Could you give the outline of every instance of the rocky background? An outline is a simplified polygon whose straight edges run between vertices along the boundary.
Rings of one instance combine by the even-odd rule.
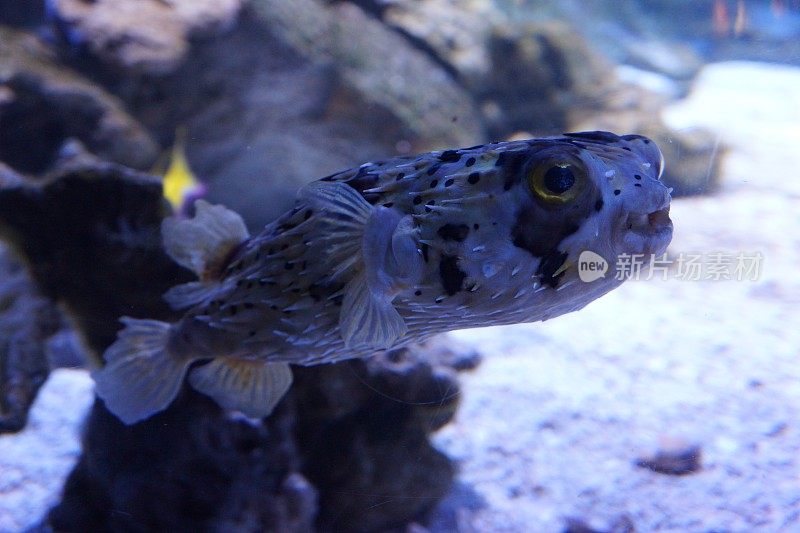
[[[715,455],[738,436],[714,441],[695,426],[657,455],[631,458],[637,440],[586,440],[587,433],[608,437],[609,427],[637,428],[628,406],[646,401],[655,425],[679,423],[663,415],[653,397],[628,400],[675,367],[693,379],[690,350],[706,353],[714,337],[667,350],[655,332],[685,330],[676,297],[702,308],[705,297],[687,288],[632,289],[595,316],[588,310],[555,331],[539,325],[521,335],[459,333],[463,348],[449,340],[360,362],[300,370],[293,391],[272,417],[259,423],[234,417],[187,389],[169,411],[133,428],[123,427],[96,402],[83,425],[80,448],[75,431],[92,397],[85,370],[56,370],[26,429],[31,404],[53,368],[90,366],[113,339],[120,314],[171,318],[159,294],[190,275],[162,254],[157,224],[169,211],[153,171],[184,127],[189,163],[208,188],[208,198],[239,211],[256,230],[287,208],[300,184],[371,159],[510,138],[591,129],[644,133],[658,140],[667,160],[666,180],[677,197],[677,228],[708,228],[701,237],[672,247],[757,246],[776,251],[787,243],[744,231],[725,241],[738,225],[724,217],[751,200],[747,187],[732,197],[731,188],[798,163],[779,154],[793,130],[771,130],[788,120],[792,91],[773,93],[768,81],[758,89],[778,107],[771,122],[747,121],[747,96],[712,97],[677,121],[671,104],[687,95],[706,62],[732,58],[798,62],[799,11],[789,2],[747,2],[746,24],[738,22],[735,2],[702,2],[692,9],[676,10],[673,1],[515,2],[496,0],[296,0],[50,0],[0,3],[0,237],[0,429],[0,454],[0,530],[224,530],[334,531],[637,530],[744,530],[790,523],[797,504],[745,484],[750,499],[736,520],[706,508],[690,513],[680,506],[712,493],[725,495],[714,510],[731,503],[735,465]],[[756,398],[762,410],[740,408],[742,423],[711,425],[720,434],[743,435],[760,416],[774,424],[761,433],[781,439],[773,458],[784,467],[764,470],[755,458],[742,467],[744,478],[789,483],[792,423],[781,404]],[[630,339],[626,349],[563,340],[621,313],[615,302],[664,302],[664,312],[637,323],[641,338],[608,325],[608,339]],[[786,346],[797,346],[764,323],[750,320],[751,351],[766,355],[753,359],[789,377]],[[718,401],[697,411],[693,402],[668,403],[668,411],[717,420],[736,397],[696,384]],[[670,496],[675,474],[702,472],[704,452],[719,466],[713,482],[694,484],[683,498]],[[794,289],[773,281],[755,290],[771,309],[791,300]],[[491,357],[469,380],[464,411],[452,422],[461,389],[457,374],[478,364],[477,348]],[[770,381],[761,372],[736,367],[748,350],[722,350],[733,369],[718,381],[759,374],[752,383]],[[753,215],[784,240],[797,225],[761,212]],[[631,504],[639,492],[674,499],[652,505],[670,510],[659,523],[649,506]],[[721,306],[752,308],[751,292]],[[758,69],[728,84],[771,78]],[[739,123],[700,119],[707,115],[740,117]],[[753,384],[746,394],[763,395],[776,389]],[[600,378],[567,378],[582,367]],[[774,154],[753,164],[753,148]],[[779,191],[774,212],[786,212],[779,199],[795,190]],[[449,457],[459,459],[463,473],[453,489],[456,465]],[[618,354],[647,361],[644,371]],[[666,394],[685,394],[685,379]],[[611,499],[604,485],[625,488]],[[611,461],[608,468],[591,468],[591,461]],[[750,142],[742,124],[763,143]],[[639,468],[631,483],[626,467]],[[531,338],[542,346],[529,354]],[[538,376],[515,382],[506,376]],[[743,328],[732,320],[730,334]]]

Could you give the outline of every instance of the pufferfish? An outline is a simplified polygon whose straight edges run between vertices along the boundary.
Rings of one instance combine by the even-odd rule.
[[[197,201],[194,218],[167,217],[161,226],[165,249],[176,262],[195,271],[199,280],[171,288],[164,297],[175,308],[188,310],[176,324],[122,317],[125,327],[104,354],[106,365],[94,373],[97,393],[111,412],[129,425],[165,409],[177,395],[187,374],[189,384],[221,405],[253,417],[268,416],[293,381],[289,365],[314,365],[367,356],[454,329],[546,320],[579,309],[623,283],[612,274],[584,283],[578,275],[578,257],[588,249],[613,264],[620,254],[662,254],[671,240],[670,191],[660,180],[664,162],[659,148],[647,137],[595,131],[441,151],[368,163],[312,182],[299,192],[295,207],[251,238],[240,216],[224,207]]]

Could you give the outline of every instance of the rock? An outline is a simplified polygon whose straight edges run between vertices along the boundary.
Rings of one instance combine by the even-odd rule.
[[[76,67],[102,81],[107,90],[121,97],[126,106],[165,147],[173,143],[177,127],[187,128],[187,155],[193,170],[209,187],[208,199],[237,210],[255,232],[291,206],[298,187],[312,180],[372,160],[453,143],[468,145],[484,140],[482,126],[469,96],[439,67],[390,30],[352,6],[309,5],[316,10],[310,14],[282,2],[273,9],[243,9],[231,31],[195,42],[172,71],[157,76],[132,70],[99,71],[91,55],[68,48],[64,53],[77,54]],[[325,41],[329,53],[292,41],[292,24],[303,26],[305,17],[321,16],[331,31],[339,31],[342,39]],[[356,42],[365,57],[352,59]],[[355,65],[350,59],[369,62]]]
[[[389,29],[354,5],[345,2],[329,5],[317,0],[299,0],[290,4],[279,0],[255,0],[252,5],[260,15],[281,38],[301,54],[315,62],[331,63],[348,87],[357,93],[361,101],[385,108],[400,119],[416,136],[440,146],[466,146],[484,140],[483,128],[469,94],[460,87],[426,54],[409,45],[406,39]]]
[[[637,459],[636,466],[649,469],[657,473],[676,476],[680,476],[698,472],[701,468],[701,447],[696,444],[692,444],[679,440],[670,440],[664,442],[661,449],[651,456]]]
[[[60,313],[52,303],[40,295],[23,267],[0,242],[0,433],[18,431],[25,426],[29,410],[41,385],[46,381],[50,369],[47,353],[47,340],[63,326]]]
[[[0,25],[23,26],[29,27],[39,24],[44,20],[45,10],[45,0],[4,0],[0,14]]]
[[[53,0],[49,4],[50,13],[55,19],[62,33],[71,45],[86,47],[90,53],[102,61],[122,69],[151,74],[165,74],[173,71],[189,51],[189,37],[207,37],[226,31],[234,25],[241,5],[241,0],[140,0],[136,2],[125,0],[101,0],[90,2],[79,0]]]
[[[272,416],[263,420],[247,420],[222,410],[210,399],[186,387],[166,411],[134,426],[125,426],[97,400],[85,427],[82,457],[68,479],[60,502],[46,520],[54,530],[181,529],[262,531],[309,531],[313,526],[340,531],[373,531],[409,523],[422,517],[448,490],[455,472],[451,461],[430,444],[430,433],[450,421],[458,404],[459,390],[454,362],[474,359],[474,355],[458,356],[441,343],[393,351],[370,359],[295,369],[295,383]],[[160,296],[171,285],[188,280],[188,273],[170,261],[161,249],[158,228],[167,210],[156,179],[107,163],[79,159],[37,188],[25,183],[0,190],[0,227],[30,266],[32,275],[47,296],[63,303],[90,346],[99,354],[113,341],[121,314],[172,320],[176,317]]]
[[[158,179],[109,163],[96,163],[95,166],[69,169],[50,177],[42,184],[26,184],[0,189],[0,233],[29,266],[34,280],[44,296],[63,303],[72,320],[81,331],[90,348],[99,351],[112,342],[119,326],[115,318],[124,315],[168,318],[173,317],[160,297],[172,284],[190,280],[190,274],[170,260],[163,251],[159,228],[160,220],[171,211],[161,194],[161,185]]]
[[[73,72],[57,64],[53,50],[30,34],[0,26],[0,146],[0,160],[18,172],[35,175],[45,172],[52,164],[61,145],[69,138],[79,139],[91,152],[105,159],[140,168],[151,165],[157,155],[157,147],[146,131],[126,112],[119,101],[102,89]]]
[[[635,533],[636,529],[631,518],[626,515],[621,515],[611,524],[609,528],[603,529],[594,528],[582,519],[573,517],[566,519],[566,525],[562,533]]]
[[[719,176],[720,159],[724,153],[717,144],[715,137],[704,131],[685,132],[669,129],[660,118],[661,110],[672,100],[685,94],[687,82],[700,68],[700,59],[689,48],[632,33],[624,27],[616,28],[614,34],[624,36],[616,46],[606,45],[609,24],[635,25],[628,12],[620,20],[616,9],[614,20],[597,27],[587,21],[607,18],[601,2],[588,7],[583,4],[546,2],[529,11],[501,10],[489,1],[426,0],[419,2],[401,0],[392,3],[379,12],[383,20],[421,41],[441,60],[451,67],[480,104],[491,138],[513,138],[523,131],[532,136],[572,131],[605,130],[648,135],[659,141],[667,162],[664,182],[673,187],[675,196],[701,194],[714,190]],[[630,66],[614,69],[611,58],[650,70],[646,72]]]
[[[491,60],[486,44],[493,28],[502,26],[508,22],[492,0],[400,0],[384,3],[377,0],[369,3],[386,7],[379,13],[384,22],[410,36],[417,42],[422,43],[440,60],[449,66],[468,87],[476,88],[490,76]]]
[[[482,87],[484,101],[495,104],[500,113],[490,122],[495,136],[506,136],[521,130],[540,134],[574,130],[575,116],[582,117],[596,113],[603,105],[603,95],[614,89],[615,79],[609,73],[612,69],[610,62],[589,47],[570,26],[556,22],[495,29],[488,43],[492,66]]]

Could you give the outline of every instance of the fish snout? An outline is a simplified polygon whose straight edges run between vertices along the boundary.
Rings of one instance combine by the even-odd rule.
[[[673,224],[670,215],[670,205],[671,199],[670,190],[658,181],[652,180],[653,190],[647,201],[637,206],[637,209],[629,211],[624,221],[624,242],[627,253],[639,253],[660,255],[665,251],[672,238]]]

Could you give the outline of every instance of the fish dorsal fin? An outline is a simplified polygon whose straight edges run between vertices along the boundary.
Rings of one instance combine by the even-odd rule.
[[[202,282],[214,277],[221,268],[223,263],[234,249],[249,237],[245,224],[238,214],[220,205],[212,205],[203,200],[197,200],[195,217],[187,219],[174,216],[164,219],[161,228],[165,250],[177,263],[195,272]]]
[[[237,358],[221,357],[191,371],[188,380],[195,389],[211,397],[223,408],[240,411],[251,418],[261,418],[269,415],[288,389],[292,382],[292,373],[287,363],[266,363],[262,361]]]

